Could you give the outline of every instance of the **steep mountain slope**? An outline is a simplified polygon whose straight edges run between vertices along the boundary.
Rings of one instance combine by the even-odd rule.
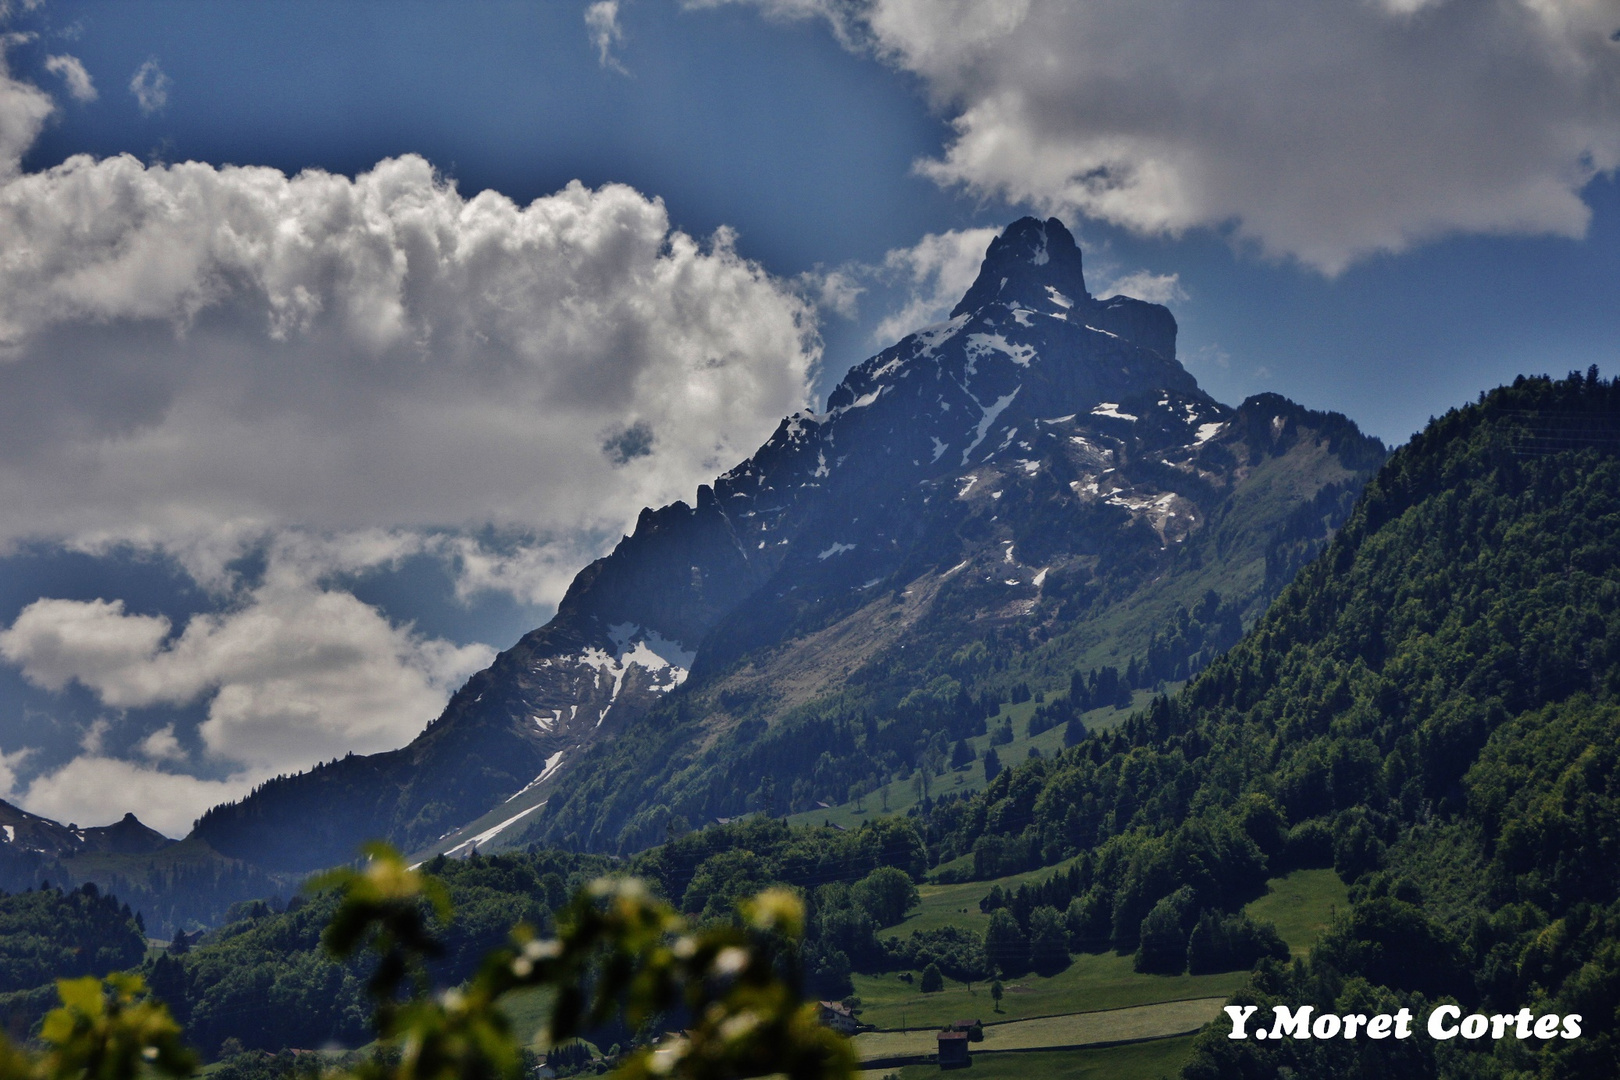
[[[1222,1030],[1203,1035],[1188,1078],[1272,1076],[1284,1065],[1303,1076],[1612,1076],[1620,1001],[1620,757],[1620,381],[1598,380],[1595,369],[1583,377],[1523,380],[1443,417],[1390,458],[1324,554],[1300,573],[1249,634],[1180,692],[1060,755],[1006,771],[982,794],[937,805],[920,819],[937,859],[972,853],[975,873],[987,877],[1080,856],[1079,870],[1056,900],[1075,948],[1134,950],[1151,970],[1180,970],[1199,923],[1234,912],[1272,876],[1296,867],[1333,866],[1348,884],[1353,906],[1313,948],[1308,968],[1263,964],[1242,1002],[1371,1014],[1407,1006],[1421,1019],[1441,996],[1457,998],[1466,1013],[1578,1013],[1588,1020],[1580,1040],[1412,1040],[1402,1055],[1343,1040],[1233,1043]]]
[[[360,839],[382,835],[411,850],[459,852],[537,837],[608,851],[648,844],[669,828],[747,809],[782,811],[848,788],[848,762],[816,779],[818,754],[839,749],[828,725],[895,717],[888,751],[847,749],[860,771],[907,769],[944,728],[974,723],[1022,683],[1065,686],[1075,663],[1124,663],[1146,652],[1154,628],[1214,588],[1218,604],[1250,614],[1337,523],[1383,450],[1341,417],[1310,412],[1269,394],[1232,409],[1210,399],[1175,359],[1175,320],[1165,308],[1121,296],[1097,301],[1086,290],[1079,250],[1060,222],[1022,219],[992,243],[978,279],[947,322],[919,331],[850,371],[822,412],[789,416],[758,452],[686,503],[644,511],[632,536],[578,575],[553,618],[468,682],[418,740],[394,753],[349,758],[266,784],[245,801],[208,812],[194,834],[222,852],[286,870],[313,868],[349,858]]]

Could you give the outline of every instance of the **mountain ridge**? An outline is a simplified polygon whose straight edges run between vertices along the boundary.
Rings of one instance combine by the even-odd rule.
[[[939,604],[911,603],[925,632],[955,618],[1008,634],[1037,616],[1044,633],[1057,624],[1056,593],[1086,594],[1146,588],[1182,546],[1275,461],[1291,461],[1302,483],[1258,514],[1256,528],[1272,538],[1284,516],[1331,484],[1352,484],[1382,458],[1383,448],[1342,418],[1261,396],[1234,410],[1211,399],[1174,357],[1176,322],[1168,309],[1129,298],[1096,299],[1086,290],[1081,253],[1061,221],[1024,218],[991,243],[977,280],[947,321],[923,328],[850,370],[821,411],[786,416],[757,452],[685,501],[642,512],[630,536],[575,577],[554,617],[472,678],[413,743],[382,755],[354,756],[264,784],[244,801],[210,809],[193,834],[223,853],[279,869],[311,869],[348,859],[360,840],[381,835],[411,850],[457,852],[532,835],[610,848],[624,844],[593,826],[584,836],[548,823],[553,798],[576,806],[603,776],[575,783],[580,761],[650,722],[664,725],[698,699],[692,692],[772,649],[786,649],[860,611],[872,596],[973,594],[947,617]],[[713,724],[696,736],[706,746],[745,718],[712,707]],[[866,654],[897,644],[893,617],[866,641]],[[1240,587],[1251,604],[1261,587],[1247,570]],[[1323,519],[1308,542],[1319,542],[1335,522]],[[767,728],[781,717],[755,708]]]

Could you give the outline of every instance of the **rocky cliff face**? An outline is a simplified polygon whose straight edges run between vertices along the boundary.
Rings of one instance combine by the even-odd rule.
[[[680,785],[669,761],[633,762],[611,748],[625,731],[702,713],[688,740],[708,747],[743,719],[713,688],[752,677],[749,715],[764,722],[818,694],[910,634],[957,640],[959,625],[1022,626],[1041,640],[1063,631],[1065,599],[1086,588],[1129,594],[1175,563],[1177,551],[1264,476],[1273,526],[1324,488],[1375,465],[1383,450],[1344,421],[1265,397],[1235,410],[1212,400],[1175,358],[1176,323],[1167,309],[1122,296],[1098,301],[1087,292],[1080,251],[1060,221],[1023,218],[990,245],[979,277],[947,321],[918,331],[851,370],[821,411],[788,416],[755,455],[698,491],[696,501],[643,512],[632,535],[577,576],[553,619],[477,674],[418,739],[398,752],[347,759],[268,784],[242,803],[211,810],[196,831],[219,851],[283,869],[315,868],[348,858],[364,838],[384,835],[409,850],[459,853],[532,835],[606,847],[652,795],[628,787]],[[1249,563],[1269,536],[1257,518],[1255,543],[1237,545]],[[1265,463],[1292,454],[1286,484]]]

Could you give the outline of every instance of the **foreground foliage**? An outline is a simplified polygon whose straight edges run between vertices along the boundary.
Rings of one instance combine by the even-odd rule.
[[[435,931],[451,915],[447,893],[439,882],[408,868],[394,851],[378,846],[364,871],[337,871],[320,881],[341,899],[322,935],[325,946],[338,958],[375,954],[367,989],[376,1006],[376,1035],[398,1054],[378,1054],[349,1067],[349,1080],[517,1080],[525,1057],[497,1003],[510,992],[544,986],[556,992],[546,1037],[558,1045],[617,1017],[646,1036],[617,1063],[616,1077],[681,1077],[699,1080],[779,1074],[798,1080],[847,1077],[855,1066],[849,1042],[818,1023],[815,1006],[799,1000],[792,968],[805,912],[794,894],[769,889],[742,905],[737,922],[695,930],[633,878],[599,879],[574,896],[558,919],[556,937],[542,939],[520,923],[507,945],[486,955],[472,980],[435,993],[427,962],[444,951]],[[182,1044],[180,1026],[136,974],[59,980],[62,1005],[44,1018],[38,1053],[25,1052],[0,1039],[0,1080],[128,1080],[149,1073],[183,1078],[195,1069],[196,1059]],[[677,1020],[681,1031],[664,1033],[665,1022]]]
[[[0,894],[0,990],[0,1023],[12,1031],[27,1031],[57,1002],[56,980],[134,967],[140,963],[146,949],[141,918],[117,898],[102,893],[91,883],[77,889],[67,890],[47,886],[14,895]]]

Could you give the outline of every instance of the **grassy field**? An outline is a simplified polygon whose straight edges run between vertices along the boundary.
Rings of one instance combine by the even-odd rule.
[[[1067,1047],[1151,1039],[1194,1032],[1220,1014],[1224,996],[1127,1008],[986,1025],[983,1042],[972,1046],[972,1053]],[[934,1029],[917,1031],[864,1033],[855,1037],[856,1050],[862,1061],[934,1053],[938,1046]]]
[[[846,828],[852,828],[871,818],[903,814],[917,803],[920,797],[913,780],[891,782],[861,799],[791,815],[787,820],[794,825],[834,824]],[[1011,720],[1014,733],[1014,741],[994,748],[1005,767],[1027,760],[1032,748],[1049,757],[1063,749],[1063,730],[1061,726],[1029,737],[1028,723],[1036,707],[1034,700],[1017,704],[1004,704],[998,714],[988,722],[992,731],[1005,720]],[[992,737],[987,734],[967,740],[975,750],[976,760],[966,768],[947,772],[931,779],[931,794],[977,792],[985,787],[982,759]],[[1154,695],[1148,689],[1135,692],[1131,709],[1117,710],[1110,707],[1091,711],[1082,717],[1090,730],[1103,730],[1118,725],[1134,709],[1146,706]]]
[[[974,1080],[1162,1080],[1174,1077],[1190,1052],[1193,1037],[1183,1036],[1105,1048],[975,1056],[970,1069],[963,1075]],[[902,1080],[936,1080],[941,1074],[937,1064],[919,1064],[862,1072],[862,1080],[881,1080],[889,1075]]]
[[[1078,955],[1068,969],[1050,977],[1031,975],[1005,981],[1000,1013],[995,1012],[987,983],[966,984],[947,979],[943,991],[925,995],[893,973],[878,976],[854,975],[855,992],[863,1002],[862,1021],[880,1028],[939,1027],[956,1019],[975,1016],[987,1021],[1002,1021],[1122,1008],[1171,1001],[1228,995],[1244,983],[1248,972],[1171,976],[1143,975],[1132,970],[1132,957],[1107,953]]]
[[[988,922],[988,916],[980,911],[978,903],[995,886],[1015,890],[1023,883],[1042,881],[1061,870],[1067,870],[1071,863],[1066,862],[996,879],[945,885],[925,884],[919,887],[920,903],[903,922],[883,931],[884,935],[895,934],[906,936],[919,929],[932,929],[949,924],[961,925],[981,934]]]
[[[854,975],[855,992],[863,1001],[862,1021],[882,1029],[919,1028],[930,1031],[956,1019],[976,1016],[990,1022],[1005,1022],[1229,995],[1244,983],[1247,972],[1171,976],[1145,975],[1134,972],[1131,957],[1110,953],[1077,955],[1068,969],[1050,977],[1034,975],[1004,981],[1006,991],[998,1014],[985,983],[964,984],[947,978],[944,991],[925,995],[898,974]],[[1332,870],[1302,870],[1268,882],[1268,892],[1245,909],[1257,919],[1273,922],[1296,956],[1307,952],[1336,910],[1347,908],[1346,888]],[[994,885],[1014,888],[1026,881],[1040,880],[1067,866],[1063,864],[989,881],[921,886],[922,902],[902,924],[883,933],[900,935],[953,923],[981,932],[989,919],[978,910],[978,901]],[[538,1032],[549,998],[534,993],[513,995],[502,1006],[520,1037],[528,1041]]]
[[[1246,906],[1245,911],[1256,920],[1273,922],[1294,956],[1306,954],[1336,913],[1349,907],[1347,888],[1333,869],[1298,870],[1284,877],[1272,879],[1267,883],[1267,893]]]
[[[511,1024],[514,1033],[522,1045],[531,1045],[543,1027],[555,994],[548,988],[539,987],[512,992],[499,1000],[499,1008]]]

